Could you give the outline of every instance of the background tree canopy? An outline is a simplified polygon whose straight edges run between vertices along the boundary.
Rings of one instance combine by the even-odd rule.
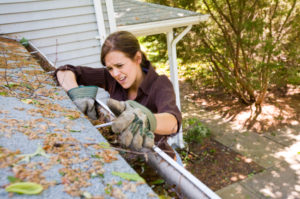
[[[184,64],[185,76],[189,78],[194,85],[203,86],[217,85],[236,97],[242,102],[249,105],[254,103],[259,106],[263,101],[270,87],[283,87],[289,84],[293,84],[300,85],[300,52],[299,48],[300,44],[300,3],[296,0],[257,0],[251,1],[239,0],[148,0],[148,2],[191,10],[206,14],[210,14],[210,18],[207,22],[194,26],[187,36],[180,41],[177,46],[178,57]],[[160,35],[144,37],[140,39],[149,50],[148,56],[153,61],[167,61],[166,35]],[[183,30],[179,28],[174,32],[180,32]]]

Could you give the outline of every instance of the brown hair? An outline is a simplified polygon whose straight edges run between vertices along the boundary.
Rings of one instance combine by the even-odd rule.
[[[142,58],[141,67],[146,68],[148,68],[150,64],[145,55],[140,49],[140,45],[137,39],[132,33],[125,31],[118,31],[109,35],[106,39],[102,47],[101,54],[101,62],[105,67],[105,58],[107,54],[113,51],[118,51],[122,52],[129,58],[133,60],[133,59],[138,51],[142,53]]]

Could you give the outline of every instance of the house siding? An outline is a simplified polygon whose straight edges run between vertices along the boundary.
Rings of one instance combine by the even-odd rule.
[[[23,37],[30,41],[45,54],[52,63],[57,67],[65,64],[82,65],[94,67],[101,67],[100,58],[100,52],[101,48],[100,40],[95,38],[99,36],[93,0],[52,0],[48,1],[26,0],[0,0],[0,34],[8,36],[12,38],[19,39]],[[104,22],[106,29],[106,34],[109,34],[109,25],[106,7],[105,0],[101,0],[104,18]]]

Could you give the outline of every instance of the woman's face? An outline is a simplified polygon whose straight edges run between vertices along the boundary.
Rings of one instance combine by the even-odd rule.
[[[135,85],[138,81],[142,74],[141,67],[140,68],[141,58],[140,53],[137,53],[133,60],[129,58],[123,53],[120,51],[113,51],[108,53],[105,57],[105,62],[107,70],[109,71],[111,75],[123,88],[127,89]]]

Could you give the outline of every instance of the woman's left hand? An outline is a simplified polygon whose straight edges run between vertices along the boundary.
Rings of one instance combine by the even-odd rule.
[[[119,142],[126,147],[129,147],[137,151],[141,150],[142,147],[152,148],[154,144],[154,136],[153,132],[156,127],[156,120],[154,116],[151,111],[142,105],[134,101],[129,100],[127,101],[120,101],[109,99],[107,103],[108,106],[117,117],[113,122],[112,127],[112,131],[116,133],[120,133]]]

